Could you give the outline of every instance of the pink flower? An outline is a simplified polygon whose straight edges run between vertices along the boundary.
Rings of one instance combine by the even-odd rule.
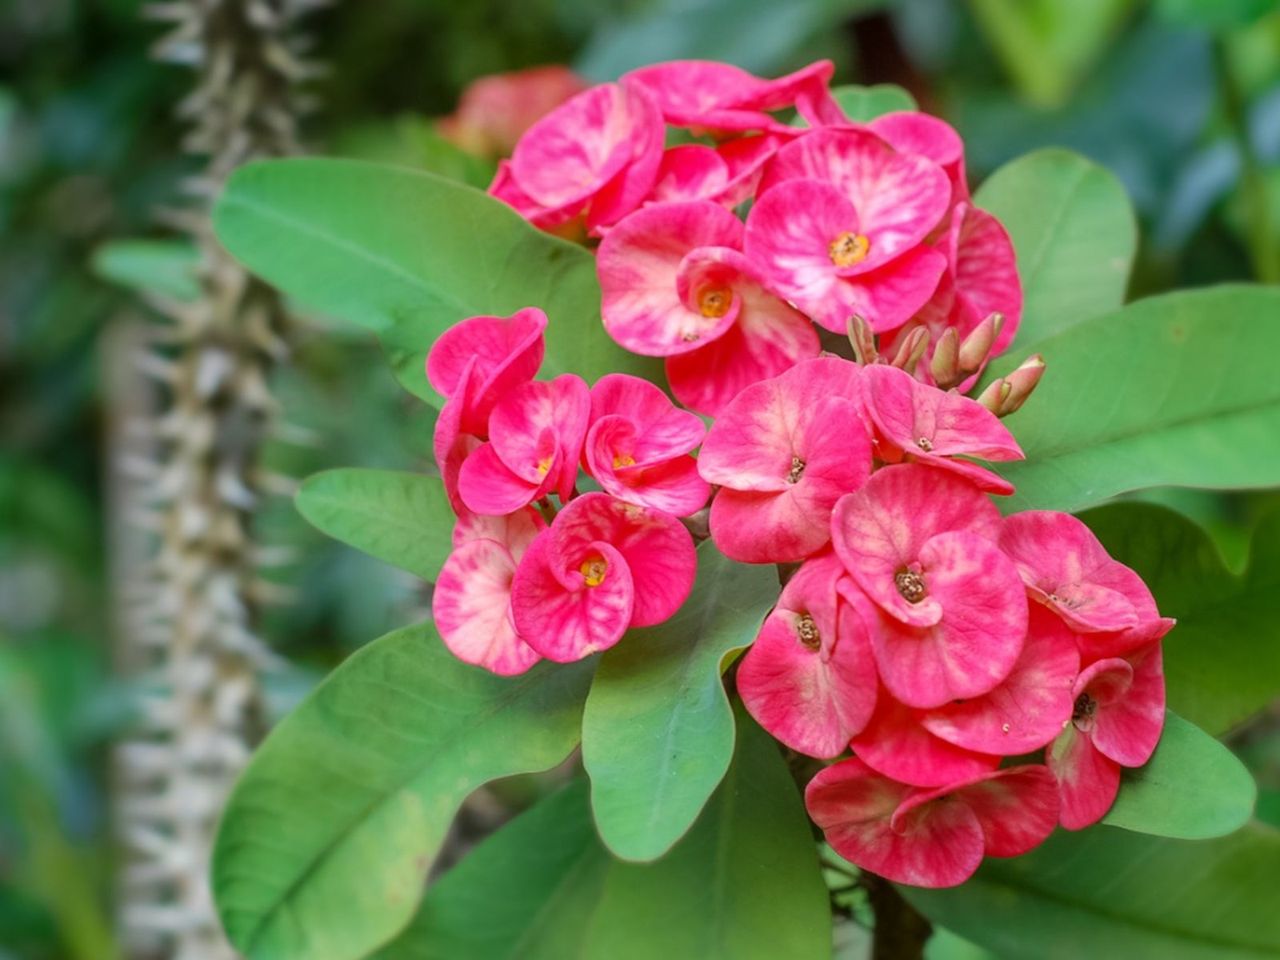
[[[550,223],[563,222],[586,211],[588,229],[594,233],[615,223],[636,208],[654,185],[662,156],[664,129],[659,109],[645,92],[633,86],[601,84],[576,95],[534,124],[517,143],[509,165],[501,170],[490,191],[528,217]]]
[[[1049,511],[1029,511],[1006,517],[1001,524],[1000,547],[1015,563],[1031,597],[1053,609],[1078,635],[1083,653],[1090,659],[1121,655],[1162,638],[1176,621],[1161,617],[1149,589],[1138,574],[1112,558],[1089,528],[1073,515]]]
[[[998,356],[1012,343],[1020,322],[1023,298],[1013,245],[1004,227],[994,216],[967,203],[959,203],[952,212],[950,222],[937,247],[946,257],[947,267],[933,295],[912,323],[895,331],[882,348],[889,353],[918,323],[930,331],[932,341],[917,374],[928,380],[929,361],[940,338],[947,329],[954,329],[962,341],[991,314],[1000,313],[1004,319],[999,332],[987,354],[988,358]],[[964,390],[975,381],[976,375],[960,385]]]
[[[1097,821],[1110,809],[1119,787],[1120,767],[1139,767],[1149,759],[1158,742],[1164,723],[1165,695],[1160,644],[1154,643],[1122,658],[1105,658],[1089,664],[1081,673],[1073,687],[1074,709],[1070,723],[1047,751],[1046,761],[1057,780],[1061,801],[1061,823],[1068,829],[1080,829]]]
[[[806,561],[784,588],[778,603],[738,668],[737,688],[749,712],[776,738],[793,749],[815,757],[836,757],[866,724],[875,705],[877,680],[865,627],[852,607],[837,593],[837,583],[845,574],[836,556],[828,553]]]
[[[832,123],[846,120],[826,88],[835,68],[830,61],[818,61],[799,71],[774,80],[763,80],[731,65],[710,61],[686,60],[655,64],[635,70],[622,77],[624,85],[643,88],[658,105],[667,123],[715,133],[739,132],[751,130],[793,132],[787,125],[769,116],[769,112],[795,106],[804,117],[815,123]]]
[[[549,65],[480,77],[469,84],[462,94],[456,112],[438,122],[438,129],[443,137],[463,149],[476,154],[498,156],[508,155],[524,132],[536,121],[563,102],[585,89],[585,82],[565,66]]]
[[[488,434],[488,419],[497,400],[514,386],[532,379],[543,360],[546,319],[544,312],[530,306],[507,318],[482,316],[465,319],[444,332],[433,345],[426,362],[427,377],[435,390],[447,398],[436,424],[433,447],[444,485],[456,513],[464,509],[458,491],[458,476],[463,462]]]
[[[668,357],[667,372],[673,393],[685,406],[714,415],[745,386],[780,373],[820,350],[812,324],[768,291],[756,271],[739,251],[743,226],[725,207],[709,202],[653,204],[624,219],[600,244],[597,261],[603,296],[602,312],[606,329],[619,344],[638,354]]]
[[[1013,492],[1013,486],[997,475],[967,460],[952,459],[957,456],[969,456],[996,461],[1022,459],[1023,453],[1014,438],[995,415],[974,400],[921,383],[902,370],[883,364],[873,364],[866,368],[865,406],[877,436],[877,454],[883,460],[894,463],[906,458],[956,473],[988,492],[1008,494]]]
[[[511,584],[519,561],[544,524],[537,512],[526,507],[506,517],[486,517],[463,511],[453,532],[454,548],[438,576],[432,596],[433,618],[447,648],[462,661],[480,666],[498,675],[521,674],[542,658],[517,635],[510,611]]]
[[[678,519],[660,511],[621,502],[602,493],[587,493],[572,500],[559,514],[551,526],[534,540],[518,568],[512,588],[513,619],[520,636],[543,656],[562,663],[577,660],[614,645],[630,626],[650,626],[668,618],[678,610],[691,591],[696,569],[696,557],[692,538]]]
[[[662,390],[647,381],[623,374],[608,374],[591,389],[591,421],[584,448],[586,471],[599,482],[603,491],[625,502],[654,508],[678,516],[688,516],[702,507],[710,495],[709,485],[698,475],[696,463],[690,452],[701,442],[706,429],[696,415],[675,408]]]
[[[880,611],[879,624],[872,629],[873,648],[882,681],[904,704],[925,709],[987,693],[1008,676],[1021,652],[1027,628],[1027,598],[1015,565],[995,546],[1001,524],[997,509],[980,491],[956,475],[919,464],[902,464],[879,469],[861,490],[845,496],[836,504],[831,524],[835,547],[848,572]]]
[[[733,207],[750,197],[753,193],[765,164],[785,140],[782,134],[765,134],[737,138],[714,147],[697,144],[678,145],[665,151],[657,180],[648,202],[685,202],[705,200]]]
[[[857,865],[895,882],[925,887],[957,886],[973,875],[985,855],[1007,857],[1024,854],[1044,842],[1056,824],[1058,808],[1052,775],[1040,764],[1007,768],[933,790],[913,788],[876,774],[855,757],[821,770],[806,788],[806,804],[810,814],[836,852]]]
[[[805,361],[779,376],[748,387],[728,404],[709,432],[697,462],[704,480],[723,486],[712,502],[710,528],[717,547],[732,559],[754,563],[800,561],[822,549],[830,539],[830,510],[838,498],[866,483],[871,463],[870,440],[861,409],[861,368],[833,356]]]
[[[945,171],[952,186],[951,204],[967,200],[969,193],[965,172],[964,145],[958,133],[943,120],[920,111],[897,111],[874,118],[865,126],[901,153],[920,155],[936,164]]]
[[[590,410],[590,394],[584,380],[568,373],[550,382],[529,382],[518,385],[497,403],[489,420],[489,441],[480,445],[466,459],[459,472],[458,486],[462,501],[474,512],[499,515],[513,512],[554,491],[565,501],[573,492]]]
[[[1073,635],[1059,619],[1038,603],[1030,606],[1028,631],[1023,650],[1008,677],[988,693],[972,699],[949,703],[924,713],[920,722],[930,733],[960,747],[982,753],[1012,756],[1036,751],[1057,737],[1072,714],[1080,659]]]
[[[951,189],[944,170],[921,156],[897,152],[877,136],[863,129],[818,129],[781,148],[766,167],[746,226],[745,251],[759,265],[777,291],[826,328],[842,334],[852,313],[862,315],[878,333],[901,326],[930,299],[946,266],[945,258],[923,243],[946,212]]]

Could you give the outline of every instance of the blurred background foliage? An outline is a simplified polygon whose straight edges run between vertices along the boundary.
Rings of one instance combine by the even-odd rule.
[[[433,118],[450,112],[467,83],[480,75],[544,63],[570,63],[592,81],[662,58],[709,56],[773,75],[825,56],[836,60],[839,82],[902,84],[964,134],[975,180],[1021,152],[1050,143],[1076,148],[1121,177],[1141,219],[1143,243],[1131,295],[1229,280],[1280,281],[1280,13],[1272,0],[597,0],[385,0],[333,5],[309,20],[315,52],[329,64],[307,132],[310,149],[426,168],[484,186],[493,160],[468,156],[435,134]],[[128,377],[128,354],[112,340],[142,316],[137,290],[191,297],[188,253],[156,220],[192,163],[179,152],[172,108],[189,86],[186,74],[147,59],[158,30],[142,18],[139,0],[0,0],[0,958],[111,958],[107,745],[128,716],[129,691],[111,679],[109,526],[111,413],[103,385]],[[299,330],[297,354],[274,384],[289,426],[267,452],[271,467],[296,478],[337,464],[419,469],[430,457],[431,413],[398,388],[367,335],[313,317]],[[409,578],[312,532],[281,497],[259,519],[265,541],[293,549],[294,561],[272,573],[293,595],[271,613],[264,632],[293,666],[273,680],[273,707],[281,713],[339,658],[426,604]],[[1162,491],[1151,496],[1209,528],[1230,564],[1239,569],[1255,518],[1278,505],[1275,496]],[[1259,815],[1280,826],[1280,740],[1274,721],[1239,732],[1234,742],[1263,786]],[[934,956],[974,956],[952,938],[939,938]]]

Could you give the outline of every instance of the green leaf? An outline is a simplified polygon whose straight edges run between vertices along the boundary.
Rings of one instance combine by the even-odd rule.
[[[1154,7],[1157,17],[1166,22],[1182,27],[1208,29],[1223,33],[1229,33],[1249,26],[1276,10],[1275,0],[1156,0]]]
[[[317,529],[368,554],[428,580],[434,580],[451,551],[454,516],[440,478],[415,473],[361,468],[344,468],[325,471],[306,479],[294,499],[298,510]]]
[[[707,960],[822,960],[831,956],[831,918],[814,846],[798,793],[774,742],[739,709],[739,743],[728,774],[691,831],[666,857],[652,864],[633,864],[611,858],[592,828],[585,783],[580,780],[526,812],[483,843],[430,891],[412,925],[379,956],[385,960],[634,960],[662,957]]]
[[[615,856],[644,862],[661,856],[687,831],[728,768],[734,747],[734,717],[721,681],[721,667],[731,652],[750,645],[779,591],[773,568],[732,563],[707,542],[699,548],[699,568],[694,592],[676,616],[662,625],[629,633],[623,642],[603,655],[587,701],[583,724],[583,761],[592,783],[592,807],[601,837]]]
[[[1129,491],[1164,485],[1229,489],[1280,486],[1280,458],[1271,452],[1280,433],[1280,378],[1275,375],[1274,359],[1280,352],[1280,288],[1226,285],[1163,295],[1135,302],[1115,313],[1086,320],[1038,344],[1048,365],[1043,381],[1024,407],[1006,421],[1025,451],[1026,461],[1006,465],[1001,471],[1018,489],[1001,504],[1008,511],[1032,508],[1076,511]]]
[[[439,399],[426,382],[423,362],[432,343],[448,326],[473,315],[508,315],[526,306],[540,306],[549,316],[544,376],[571,371],[591,381],[608,372],[625,372],[654,379],[661,365],[625,352],[606,335],[600,320],[600,295],[593,256],[586,250],[538,231],[507,206],[477,190],[428,173],[345,160],[302,158],[249,164],[235,172],[213,211],[218,239],[249,268],[306,307],[369,327],[380,337],[400,381],[414,394],[438,406]]]
[[[1194,840],[1224,836],[1241,828],[1251,819],[1258,789],[1248,769],[1230,750],[1196,726],[1169,711],[1157,749],[1144,767],[1124,771],[1120,793],[1102,822],[1133,831],[1160,836]]]
[[[847,85],[832,88],[832,94],[851,121],[864,123],[890,112],[918,110],[918,106],[914,98],[907,90],[893,84],[879,84],[871,86]]]
[[[593,661],[566,666],[541,664],[518,678],[499,678],[456,660],[443,646],[431,626],[414,626],[388,634],[353,655],[274,731],[253,758],[226,807],[213,854],[212,883],[220,915],[230,941],[250,959],[355,960],[395,935],[413,916],[429,870],[459,805],[473,789],[494,778],[549,768],[564,758],[575,746]]]
[[[92,268],[99,277],[137,292],[159,294],[180,301],[191,301],[197,299],[200,289],[194,273],[200,259],[197,250],[188,242],[175,240],[161,241],[134,239],[110,241],[98,247],[93,253]]]
[[[1022,319],[1013,350],[1020,359],[1031,353],[1040,341],[1078,323],[1122,306],[1138,242],[1134,211],[1122,184],[1108,170],[1071,151],[1053,148],[1034,151],[1004,165],[984,181],[974,196],[976,205],[998,217],[1009,232],[1015,248],[1024,296]]]
[[[1167,509],[1147,504],[1129,503],[1106,506],[1082,515],[1113,557],[1136,570],[1150,587],[1161,612],[1179,621],[1163,643],[1168,706],[1215,736],[1236,727],[1280,695],[1280,615],[1276,599],[1280,594],[1280,513],[1269,514],[1255,528],[1248,567],[1240,576],[1229,571],[1209,536],[1187,518]]]
[[[1194,842],[1157,838],[1106,827],[1092,828],[1080,833],[1059,832],[1032,854],[1008,860],[989,859],[972,880],[959,887],[943,890],[901,888],[901,892],[930,919],[1002,957],[1071,960],[1088,957],[1134,960],[1261,960],[1280,957],[1280,911],[1275,910],[1275,894],[1280,888],[1280,832],[1255,824],[1224,839]]]

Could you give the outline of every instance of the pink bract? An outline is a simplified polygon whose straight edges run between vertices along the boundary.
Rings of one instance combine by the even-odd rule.
[[[854,580],[884,614],[871,637],[882,681],[904,704],[925,709],[987,693],[1008,676],[1020,654],[1027,629],[1027,598],[1015,565],[996,548],[1000,519],[994,505],[977,489],[956,475],[920,464],[900,464],[879,469],[861,490],[843,497],[835,506],[831,524],[835,549]]]
[[[987,408],[969,398],[921,383],[903,370],[883,364],[874,364],[866,368],[866,407],[879,441],[877,449],[881,459],[892,462],[908,458],[959,474],[985,491],[1002,494],[1013,493],[1013,486],[998,476],[966,460],[951,459],[959,454],[994,461],[1022,460],[1023,453],[1013,436]]]
[[[464,320],[445,331],[432,346],[426,361],[426,375],[433,388],[448,399],[461,401],[460,430],[481,437],[486,436],[489,416],[498,400],[518,384],[532,380],[541,364],[545,353],[544,333],[548,319],[542,310],[530,306],[509,317],[477,316]],[[466,368],[473,358],[475,362],[474,372],[466,376]]]
[[[874,118],[866,126],[901,153],[921,155],[945,170],[952,187],[951,203],[968,200],[969,193],[966,179],[963,141],[955,130],[943,120],[918,111],[897,111]]]
[[[470,83],[464,91],[454,114],[439,121],[438,129],[444,138],[473,153],[497,155],[508,155],[523,133],[536,121],[560,104],[585,89],[584,81],[565,66],[548,65],[481,77]]]
[[[590,394],[584,380],[568,373],[548,382],[536,381],[520,384],[500,400],[489,419],[489,441],[479,446],[466,459],[459,472],[458,487],[463,502],[474,512],[499,515],[513,512],[554,491],[565,501],[573,491],[590,410]]]
[[[837,853],[861,867],[896,882],[925,887],[946,887],[961,884],[974,873],[985,855],[1016,856],[1035,848],[1054,830],[1058,811],[1052,776],[1040,765],[1013,767],[931,791],[915,789],[876,774],[854,757],[822,770],[806,788],[806,804],[811,816]]]
[[[1111,557],[1089,528],[1075,516],[1051,511],[1027,511],[1003,519],[1000,541],[1001,549],[1015,562],[1031,596],[1055,611],[1071,628],[1082,635],[1080,641],[1085,654],[1090,657],[1118,655],[1160,639],[1176,622],[1160,616],[1150,591],[1139,575]]]
[[[686,516],[699,510],[709,498],[710,486],[698,475],[696,463],[690,453],[701,441],[706,429],[696,415],[675,408],[662,390],[648,381],[622,374],[610,374],[598,381],[591,391],[591,423],[584,448],[584,460],[588,473],[598,481],[605,492],[624,501],[661,510],[676,516]]]
[[[483,517],[463,511],[454,532],[454,548],[436,580],[432,598],[433,618],[445,645],[460,659],[500,675],[512,675],[524,672],[541,658],[517,634],[510,610],[511,586],[519,560],[544,524],[535,511],[525,509],[506,517]]]
[[[529,644],[549,659],[565,662],[577,660],[615,644],[629,626],[647,626],[666,620],[681,606],[691,590],[697,561],[691,536],[678,519],[660,511],[621,502],[603,493],[588,493],[574,499],[559,513],[551,527],[533,542],[518,569],[513,587],[512,607],[516,628]]]
[[[844,333],[851,315],[863,316],[876,332],[889,331],[903,324],[929,301],[946,266],[944,256],[918,242],[903,245],[892,239],[888,244],[862,218],[854,205],[834,184],[808,179],[786,180],[759,196],[748,215],[744,249],[776,291],[826,329]]]
[[[739,667],[736,685],[746,707],[764,728],[785,745],[810,756],[830,758],[844,751],[850,739],[865,726],[875,705],[877,681],[865,626],[852,607],[838,595],[837,582],[845,573],[837,558],[829,553],[805,562],[786,585],[777,604]]]
[[[813,122],[829,123],[844,119],[826,87],[835,69],[830,61],[818,61],[792,74],[773,80],[761,79],[731,65],[712,61],[684,60],[656,64],[631,71],[621,79],[625,85],[643,88],[658,105],[666,122],[713,133],[726,133],[756,130],[794,133],[793,129],[769,116],[770,112],[795,105],[802,115]]]
[[[697,462],[704,480],[724,487],[713,500],[710,519],[711,533],[718,547],[731,558],[754,563],[799,561],[819,551],[830,540],[830,508],[841,495],[862,486],[869,474],[871,462],[870,440],[860,407],[861,369],[854,364],[834,357],[805,361],[779,376],[747,388],[730,402],[709,432]]]
[[[1121,767],[1139,767],[1151,757],[1164,726],[1165,694],[1160,643],[1155,643],[1120,658],[1106,658],[1087,665],[1074,685],[1075,704],[1070,724],[1046,751],[1046,760],[1058,782],[1063,827],[1078,830],[1097,821],[1110,809],[1118,790]]]

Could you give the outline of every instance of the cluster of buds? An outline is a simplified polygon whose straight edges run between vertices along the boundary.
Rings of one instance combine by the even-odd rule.
[[[972,399],[964,394],[1014,338],[1023,302],[1012,244],[998,220],[970,204],[960,138],[943,122],[911,111],[851,124],[828,91],[828,62],[770,82],[718,63],[680,62],[646,68],[574,96],[527,130],[490,189],[540,227],[596,236],[604,329],[631,352],[664,358],[670,390],[618,373],[589,386],[571,373],[538,382],[547,317],[539,310],[465,320],[435,343],[426,365],[432,385],[447,398],[436,428],[436,457],[459,523],[433,602],[442,638],[460,658],[502,674],[520,673],[540,658],[572,662],[620,642],[628,628],[668,619],[689,596],[696,570],[694,529],[739,563],[778,564],[786,585],[735,675],[747,710],[785,746],[831,763],[806,790],[808,810],[839,854],[891,880],[931,887],[962,883],[986,856],[1015,856],[1038,845],[1059,823],[1074,830],[1100,819],[1116,797],[1121,768],[1146,762],[1164,725],[1160,641],[1171,626],[1137,574],[1112,559],[1084,524],[1065,513],[1032,512],[1002,517],[990,497],[1014,492],[1008,480],[981,463],[1021,459],[1023,452],[1000,418],[1023,405],[1045,368],[1037,355]],[[665,149],[668,123],[706,140]],[[828,334],[848,334],[849,357],[822,350]],[[773,114],[793,107],[808,125],[789,126]],[[580,470],[600,489],[580,495]]]

